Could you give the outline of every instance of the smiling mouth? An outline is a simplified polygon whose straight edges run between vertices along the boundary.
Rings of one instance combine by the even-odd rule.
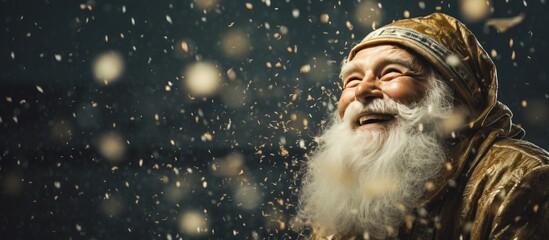
[[[370,125],[380,124],[384,124],[389,122],[393,120],[395,117],[394,115],[381,113],[369,113],[371,114],[362,115],[357,118],[356,122],[355,122],[358,127]]]

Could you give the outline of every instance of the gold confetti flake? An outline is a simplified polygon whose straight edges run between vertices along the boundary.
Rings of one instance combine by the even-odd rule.
[[[232,81],[236,80],[236,73],[231,67],[228,71],[227,69],[227,77],[232,80],[234,80]]]
[[[306,73],[310,72],[311,68],[312,67],[308,64],[301,66],[300,71],[302,73]]]
[[[348,30],[353,30],[353,26],[350,21],[346,21],[346,26]]]
[[[44,93],[44,91],[41,86],[37,85],[36,84],[36,88],[40,93]]]
[[[519,24],[523,21],[525,17],[525,13],[522,13],[517,16],[509,18],[497,18],[488,19],[485,23],[485,27],[493,26],[499,33],[502,33],[506,31],[510,28],[515,26]]]
[[[492,49],[491,52],[491,57],[493,58],[497,57],[497,51],[494,49]]]
[[[526,100],[522,100],[521,105],[523,108],[526,108],[527,106],[528,105]]]
[[[185,41],[181,41],[180,46],[183,51],[183,52],[188,53],[189,51],[189,46],[187,42]]]
[[[329,22],[329,18],[330,18],[328,14],[324,13],[325,14],[321,14],[320,19],[321,22],[323,23],[327,23]]]
[[[410,16],[410,12],[407,10],[406,9],[403,13],[404,18],[409,18]]]
[[[429,181],[430,182],[425,183],[425,189],[428,191],[433,191],[435,188],[435,184],[433,182]]]
[[[209,132],[205,132],[207,133],[204,133],[202,137],[203,141],[212,141],[213,139],[212,133],[211,135]]]
[[[253,8],[253,4],[252,3],[246,2],[245,5],[247,9],[252,10]]]

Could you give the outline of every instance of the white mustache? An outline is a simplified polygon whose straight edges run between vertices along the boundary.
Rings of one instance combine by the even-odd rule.
[[[389,99],[374,99],[366,105],[361,102],[357,101],[352,101],[347,108],[344,113],[343,120],[344,122],[352,124],[358,117],[358,115],[364,112],[380,113],[394,115],[399,115],[398,103],[393,100]]]

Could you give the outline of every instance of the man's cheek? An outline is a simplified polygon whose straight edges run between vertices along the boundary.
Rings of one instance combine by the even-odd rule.
[[[348,90],[344,90],[344,91],[341,96],[338,105],[338,111],[340,118],[343,118],[344,113],[349,104],[354,100],[354,94]]]

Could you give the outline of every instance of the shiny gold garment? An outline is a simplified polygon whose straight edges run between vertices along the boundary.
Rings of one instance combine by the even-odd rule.
[[[461,22],[445,14],[436,13],[428,16],[397,21],[372,32],[351,50],[347,60],[352,60],[357,52],[368,47],[381,44],[396,44],[414,52],[426,59],[445,79],[454,92],[456,107],[465,109],[464,114],[467,124],[458,130],[457,137],[448,140],[448,155],[445,169],[440,175],[433,188],[426,192],[417,209],[425,209],[426,214],[422,216],[416,215],[410,229],[402,225],[399,231],[397,239],[549,239],[549,153],[542,149],[521,139],[524,134],[523,130],[511,122],[512,113],[505,105],[497,101],[497,91],[498,79],[495,65],[474,36]],[[362,239],[362,232],[354,236],[334,236],[330,239]],[[326,239],[314,235],[312,239]]]

